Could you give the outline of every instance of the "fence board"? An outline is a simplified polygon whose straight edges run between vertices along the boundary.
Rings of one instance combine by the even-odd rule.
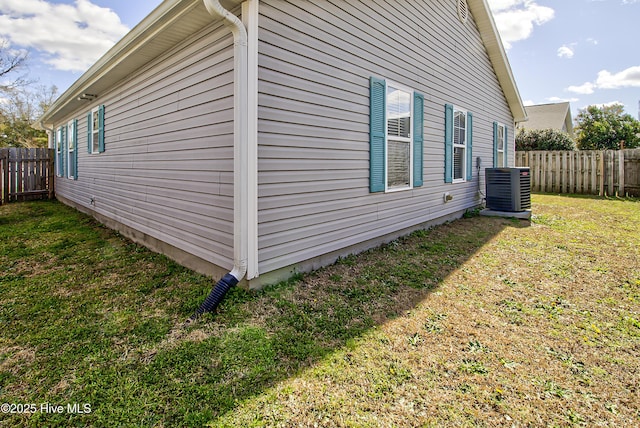
[[[625,155],[624,159],[625,165],[624,169],[625,191],[630,194],[640,196],[640,150],[636,149],[637,150],[631,150],[625,151]]]
[[[54,149],[38,149],[6,148],[0,150],[0,179],[2,186],[0,192],[0,204],[13,201],[52,198],[54,194]]]
[[[0,169],[1,167],[0,176],[1,182],[2,185],[0,189],[0,205],[8,202],[9,185],[9,181],[8,179],[9,175],[8,166],[8,149],[0,149]]]
[[[531,190],[537,192],[572,193],[582,194],[634,196],[640,196],[640,149],[628,149],[619,151],[542,151],[516,152],[516,166],[529,166],[531,173]]]

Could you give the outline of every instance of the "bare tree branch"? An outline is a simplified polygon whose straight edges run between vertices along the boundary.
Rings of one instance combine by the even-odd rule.
[[[4,80],[4,77],[8,77],[26,67],[28,56],[28,52],[21,52],[15,53],[10,51],[8,42],[4,40],[0,40],[0,79]],[[13,79],[13,81],[5,82],[0,82],[0,91],[5,92],[9,91],[17,87],[22,87],[34,83],[23,76],[18,76]]]

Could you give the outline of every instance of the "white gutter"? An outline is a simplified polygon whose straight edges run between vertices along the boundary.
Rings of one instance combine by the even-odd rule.
[[[258,91],[254,86],[249,90],[248,41],[247,29],[241,20],[222,6],[218,0],[203,0],[207,10],[212,16],[223,20],[224,24],[230,28],[234,38],[234,232],[234,265],[230,274],[239,281],[246,277],[250,279],[257,277],[257,134],[249,139],[250,129],[255,129],[257,122],[257,116],[254,120],[249,107],[249,96],[251,91]],[[257,18],[257,0],[250,0],[247,9],[253,9]],[[257,31],[257,19],[251,19],[251,23]],[[257,112],[257,100],[255,100],[255,109]],[[256,125],[252,123],[255,119]]]

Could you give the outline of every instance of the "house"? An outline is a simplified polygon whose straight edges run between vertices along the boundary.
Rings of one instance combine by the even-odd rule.
[[[339,257],[370,248],[417,229],[461,216],[468,209],[480,205],[485,167],[513,165],[515,124],[527,117],[504,50],[485,0],[244,0],[166,0],[87,71],[53,105],[42,119],[57,153],[57,197],[125,235],[196,270],[218,277],[227,272],[253,288],[331,263]]]
[[[528,120],[518,125],[518,129],[539,130],[551,129],[561,131],[566,133],[574,139],[573,124],[569,101],[568,102],[555,103],[526,106],[525,109]]]

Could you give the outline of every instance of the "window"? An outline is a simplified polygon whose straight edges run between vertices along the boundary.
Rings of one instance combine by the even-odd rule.
[[[55,137],[56,155],[56,172],[57,176],[62,177],[64,173],[64,166],[63,161],[64,163],[63,148],[63,128],[59,127],[54,136]]]
[[[102,105],[93,109],[87,116],[87,126],[88,152],[92,154],[101,153],[105,151],[104,134],[104,106]]]
[[[375,78],[371,78],[370,97],[370,192],[385,192],[409,189],[423,185],[423,133],[424,97],[411,89],[398,84]]]
[[[506,167],[508,164],[507,148],[508,144],[507,139],[507,129],[505,125],[495,122],[494,123],[494,167]]]
[[[473,176],[472,153],[473,114],[472,113],[449,104],[445,106],[445,183],[471,181]]]
[[[69,178],[73,178],[75,169],[75,150],[76,152],[75,130],[74,132],[75,127],[73,121],[72,121],[67,124],[67,165],[69,165],[69,170],[68,174]]]
[[[77,120],[71,120],[67,125],[66,139],[67,151],[67,177],[71,179],[77,179]]]
[[[90,140],[92,144],[92,150],[91,148],[92,153],[98,153],[99,149],[99,110],[92,110],[91,117],[91,136]]]
[[[412,142],[410,129],[411,125],[412,99],[412,92],[388,84],[387,87],[387,161],[387,190],[407,188],[411,186],[411,150]]]
[[[453,163],[454,164],[453,171],[453,181],[464,181],[466,169],[466,134],[467,130],[466,117],[466,112],[454,108],[454,120]]]

